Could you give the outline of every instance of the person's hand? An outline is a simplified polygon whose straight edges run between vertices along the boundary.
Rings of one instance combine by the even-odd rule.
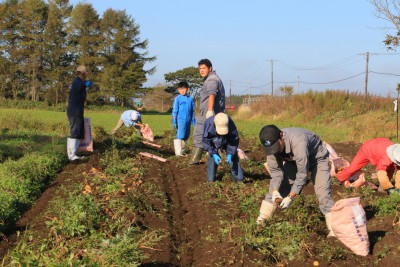
[[[91,82],[93,81],[86,81],[86,87],[91,87],[93,83]]]
[[[280,207],[283,209],[289,208],[290,205],[292,201],[292,198],[289,196],[288,196],[284,198],[280,204]]]
[[[174,129],[177,127],[176,123],[173,123],[172,126],[173,130]]]
[[[192,125],[195,126],[196,126],[196,120],[193,116],[192,121]]]
[[[278,192],[280,191],[274,190],[272,194],[272,202],[275,203],[281,203],[282,201],[282,197],[280,193]]]
[[[232,164],[232,154],[227,154],[227,158],[226,161],[230,164]]]
[[[213,154],[212,156],[216,165],[220,165],[219,164],[221,160],[221,157],[217,154]]]
[[[207,111],[206,115],[206,119],[210,117],[214,116],[214,111],[212,110],[208,110],[210,111]]]

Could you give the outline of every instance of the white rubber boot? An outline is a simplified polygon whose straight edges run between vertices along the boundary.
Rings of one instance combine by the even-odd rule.
[[[175,155],[178,156],[182,156],[182,144],[181,139],[174,139],[174,143]]]
[[[331,212],[329,212],[325,214],[325,218],[327,227],[329,232],[327,236],[328,238],[331,237],[336,237],[332,229],[331,224]]]
[[[186,153],[184,149],[186,144],[185,140],[181,140],[181,153],[182,155],[186,155]]]
[[[257,222],[257,225],[262,226],[265,224],[265,220],[267,220],[271,218],[275,210],[276,206],[273,204],[267,201],[263,200],[260,208],[260,212],[256,222]]]
[[[76,155],[76,152],[78,148],[80,143],[80,139],[68,138],[67,141],[67,152],[69,160],[72,161],[79,159],[82,159]]]

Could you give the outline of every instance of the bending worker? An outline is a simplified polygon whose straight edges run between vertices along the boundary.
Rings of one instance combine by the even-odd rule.
[[[396,192],[400,192],[400,172],[396,171],[395,182],[395,188],[390,180],[393,176],[396,169],[400,169],[400,144],[395,144],[387,138],[374,138],[363,143],[356,155],[348,167],[344,168],[342,171],[338,172],[337,177],[340,182],[344,182],[350,178],[355,173],[360,170],[369,163],[373,164],[376,168],[380,187],[389,194]]]
[[[324,215],[329,232],[328,236],[334,236],[331,226],[331,209],[334,204],[331,194],[331,182],[328,151],[319,137],[314,133],[308,130],[300,128],[285,128],[281,130],[274,125],[267,125],[262,128],[260,132],[260,140],[265,149],[271,177],[269,191],[265,198],[262,202],[259,215],[257,219],[257,224],[263,225],[265,221],[271,218],[278,204],[283,209],[289,208],[294,198],[301,193],[302,189],[308,183],[308,173],[311,172],[311,177],[319,203],[319,208]]]

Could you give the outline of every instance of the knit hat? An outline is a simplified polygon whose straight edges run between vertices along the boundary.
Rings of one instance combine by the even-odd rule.
[[[229,122],[229,118],[227,114],[221,112],[214,116],[214,123],[216,128],[216,132],[220,135],[227,135],[229,130],[228,127]]]

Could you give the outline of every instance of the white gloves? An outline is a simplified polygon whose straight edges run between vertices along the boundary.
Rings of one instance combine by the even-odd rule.
[[[214,116],[214,114],[215,114],[213,110],[210,111],[210,110],[206,112],[206,119],[210,117]]]
[[[285,209],[289,207],[292,201],[292,198],[289,196],[288,196],[284,198],[280,204],[281,209]]]
[[[281,200],[282,202],[282,197],[280,193],[276,190],[275,189],[272,193],[272,202],[275,203],[276,203],[277,198],[278,200],[278,204]]]

